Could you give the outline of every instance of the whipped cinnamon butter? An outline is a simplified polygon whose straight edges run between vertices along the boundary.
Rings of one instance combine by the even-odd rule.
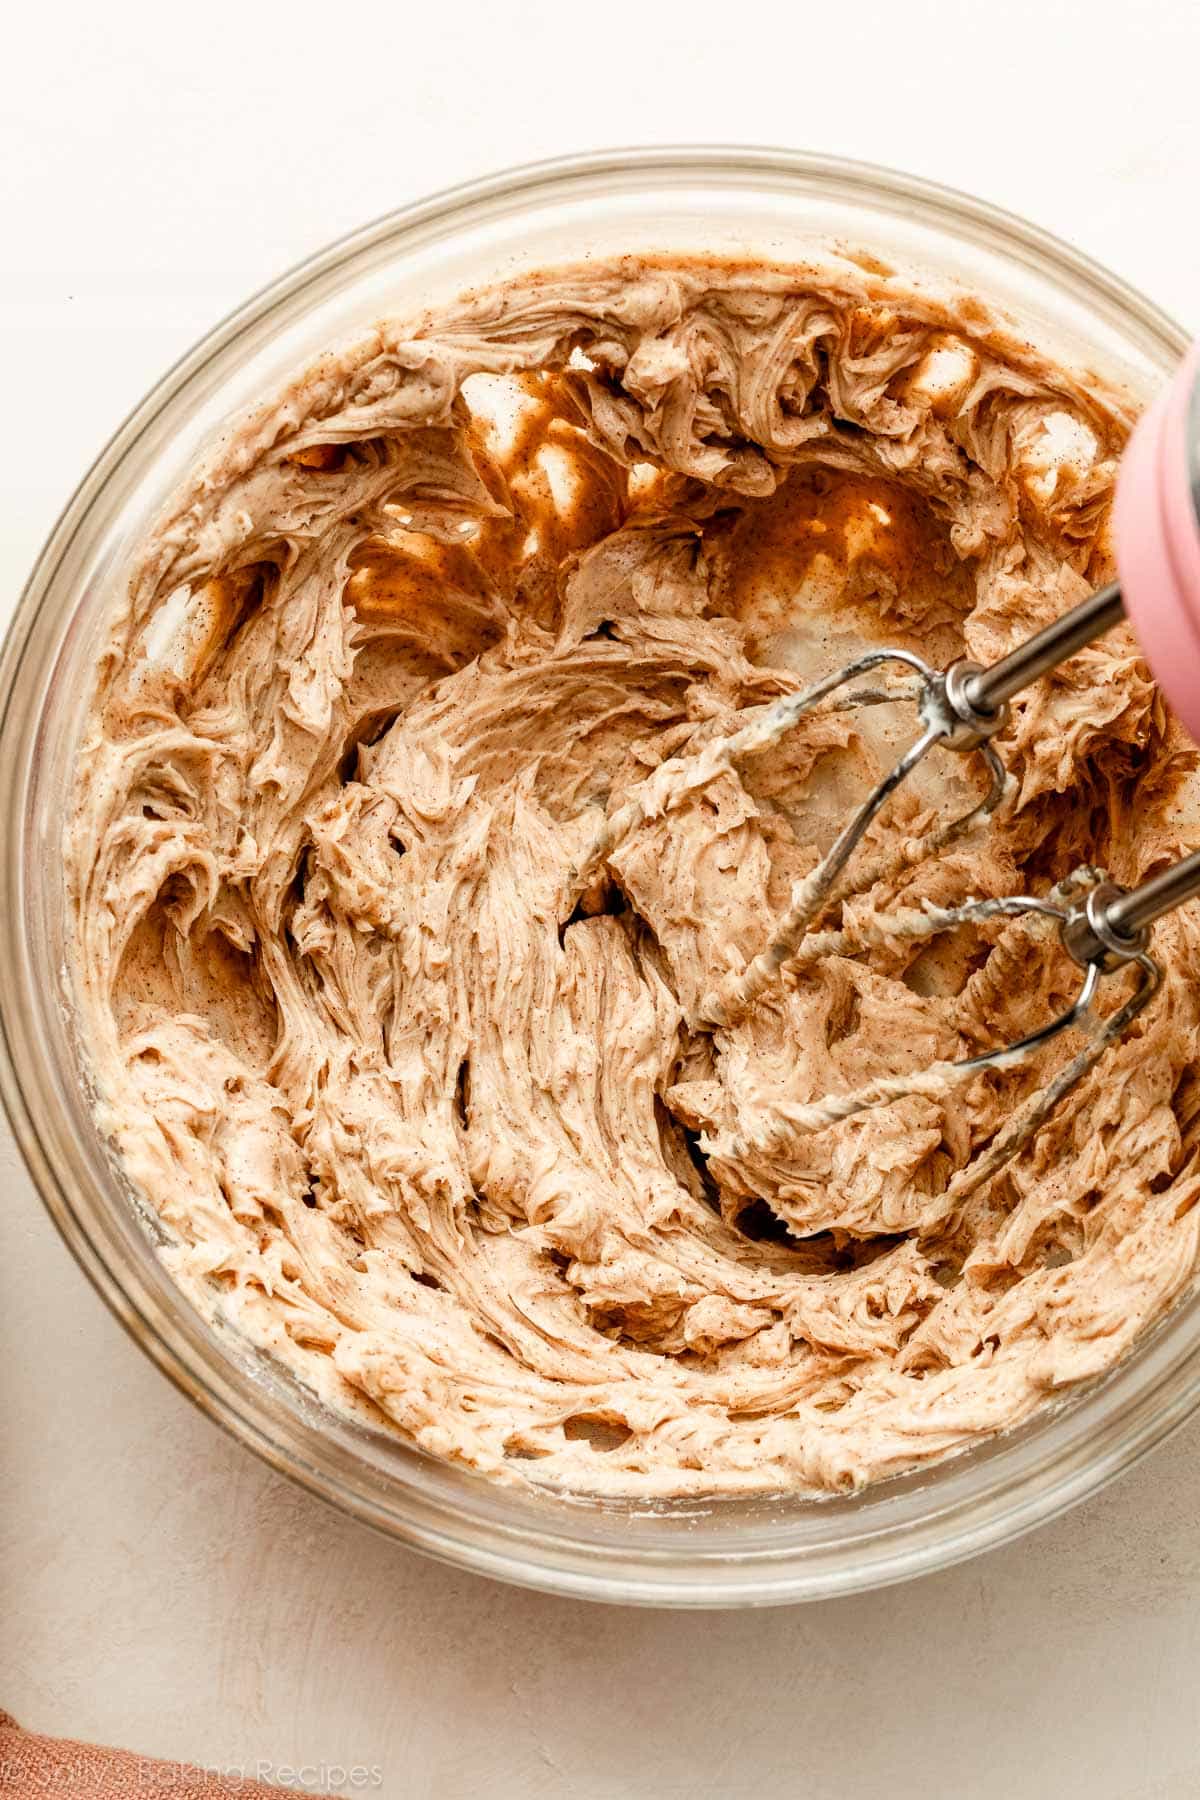
[[[66,846],[78,1030],[94,1079],[98,1119],[132,1185],[163,1221],[171,1270],[193,1300],[281,1358],[318,1393],[426,1449],[496,1475],[628,1496],[857,1486],[997,1433],[1113,1361],[1193,1280],[1200,1213],[1200,923],[1185,911],[1156,930],[1167,981],[1148,1012],[1010,1165],[949,1212],[942,1198],[1055,1061],[921,1094],[815,1131],[795,1125],[796,1105],[1017,1038],[1069,1002],[1080,977],[1049,933],[1003,920],[923,946],[898,934],[867,954],[805,959],[719,1024],[703,1003],[760,953],[821,850],[915,723],[898,708],[815,712],[780,742],[682,784],[643,816],[628,801],[666,760],[699,756],[771,702],[874,642],[990,661],[1108,575],[1106,519],[1128,414],[1095,383],[1051,366],[977,303],[956,309],[843,263],[823,271],[634,259],[525,278],[329,352],[223,436],[141,546],[99,659]],[[1196,762],[1121,630],[1021,696],[1001,745],[1013,791],[991,825],[932,862],[907,855],[974,778],[949,755],[871,833],[888,874],[821,915],[822,929],[916,905],[1049,889],[1084,863],[1136,881],[1198,834]]]

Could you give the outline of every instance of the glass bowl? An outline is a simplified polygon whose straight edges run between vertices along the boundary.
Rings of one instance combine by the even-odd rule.
[[[631,1506],[498,1486],[327,1411],[277,1365],[201,1318],[175,1286],[155,1252],[155,1222],[129,1192],[95,1129],[65,981],[60,840],[83,701],[103,619],[131,548],[221,421],[266,393],[312,354],[385,313],[415,312],[476,285],[542,265],[642,250],[809,261],[842,255],[885,276],[890,267],[939,290],[961,286],[1008,313],[1023,338],[1123,389],[1133,407],[1150,396],[1186,345],[1183,331],[1141,296],[1064,244],[980,202],[888,171],[791,151],[689,148],[600,154],[523,169],[453,190],[398,212],[310,258],[220,325],[157,385],[111,440],[65,510],[22,596],[0,660],[0,811],[6,835],[0,926],[0,1082],[17,1139],[50,1213],[85,1272],[146,1352],[205,1411],[280,1471],[399,1540],[454,1563],[545,1590],[616,1601],[699,1606],[778,1603],[866,1588],[930,1570],[1011,1538],[1092,1492],[1173,1430],[1200,1402],[1200,1298],[1181,1303],[1113,1372],[1008,1436],[856,1495],[815,1500],[791,1496]]]

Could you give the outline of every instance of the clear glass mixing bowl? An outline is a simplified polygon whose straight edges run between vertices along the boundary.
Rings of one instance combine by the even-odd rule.
[[[941,286],[958,283],[1012,314],[1022,336],[1125,387],[1138,403],[1158,386],[1186,344],[1182,330],[1142,297],[1059,241],[980,202],[880,169],[778,150],[691,149],[600,154],[512,172],[408,207],[311,258],[217,328],[158,384],[112,439],[66,509],[19,604],[0,663],[0,811],[6,842],[0,910],[0,1083],[16,1135],[46,1205],[82,1267],[137,1341],[196,1403],[270,1463],[322,1496],[406,1543],[465,1566],[544,1589],[618,1601],[686,1605],[759,1604],[830,1595],[912,1576],[1006,1540],[1090,1493],[1175,1428],[1200,1401],[1200,1298],[1183,1303],[1110,1375],[1002,1440],[858,1495],[813,1501],[785,1497],[630,1506],[501,1488],[329,1413],[269,1361],[203,1321],[175,1287],[154,1251],[154,1224],[127,1191],[93,1124],[64,978],[60,839],[82,706],[101,625],[131,547],[222,420],[264,394],[312,353],[386,312],[404,314],[529,267],[638,250],[756,256],[803,262],[840,254]]]

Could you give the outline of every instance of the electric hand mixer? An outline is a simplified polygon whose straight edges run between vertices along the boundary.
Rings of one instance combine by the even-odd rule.
[[[914,1093],[936,1095],[984,1070],[1012,1068],[1073,1026],[1087,1033],[1086,1045],[1025,1103],[983,1154],[953,1179],[943,1203],[953,1206],[1007,1162],[1147,1004],[1163,974],[1149,951],[1150,929],[1157,918],[1200,894],[1200,849],[1132,890],[1085,870],[1046,897],[1026,895],[902,909],[852,929],[809,930],[828,900],[869,888],[889,867],[877,862],[837,895],[838,877],[888,799],[935,746],[982,757],[990,777],[988,792],[971,809],[931,834],[908,863],[934,854],[978,826],[1004,797],[1009,778],[992,741],[1006,723],[1011,698],[1128,617],[1161,689],[1194,739],[1200,742],[1200,351],[1197,344],[1172,383],[1135,428],[1122,460],[1113,512],[1119,577],[989,667],[962,659],[939,671],[906,649],[873,649],[806,690],[769,705],[738,731],[663,763],[613,815],[583,861],[594,866],[641,820],[658,817],[738,759],[779,740],[805,713],[824,703],[844,710],[912,697],[925,728],[850,819],[812,873],[794,888],[789,910],[768,947],[742,972],[703,998],[697,1023],[729,1026],[789,965],[795,969],[829,954],[853,955],[901,937],[929,939],[967,923],[1000,917],[1048,919],[1083,974],[1075,1002],[1046,1025],[1016,1043],[960,1061],[944,1062],[810,1103],[784,1103],[778,1111],[787,1128],[816,1129]],[[1105,1017],[1092,1008],[1105,977],[1129,967],[1137,972],[1133,993]],[[910,671],[903,687],[845,689],[888,663]]]

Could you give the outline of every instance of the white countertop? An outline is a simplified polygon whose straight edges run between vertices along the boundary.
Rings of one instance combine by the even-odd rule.
[[[851,1600],[765,1613],[678,1615],[551,1600],[444,1569],[373,1536],[267,1471],[192,1409],[123,1335],[60,1244],[0,1126],[0,1705],[34,1728],[224,1765],[302,1766],[378,1769],[385,1796],[812,1797],[1157,1800],[1200,1794],[1200,1420],[1102,1496],[1018,1544],[924,1581]],[[65,7],[50,0],[7,27],[0,151],[6,199],[0,610],[10,605],[57,511],[104,437],[162,369],[226,309],[320,243],[429,189],[528,158],[619,143],[715,140],[790,143],[889,163],[972,190],[1068,237],[1194,325],[1200,318],[1199,14],[1190,0],[1159,0],[1139,10],[1108,0],[1014,0],[989,15],[931,0],[769,10],[625,0],[555,15],[528,0],[415,9],[363,0],[356,6]]]

